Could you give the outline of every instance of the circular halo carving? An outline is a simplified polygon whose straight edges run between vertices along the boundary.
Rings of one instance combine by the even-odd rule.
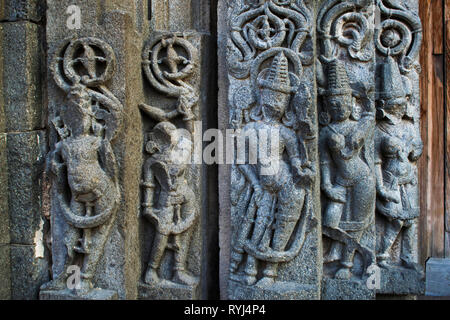
[[[192,76],[194,73],[198,64],[198,53],[196,48],[186,39],[175,36],[165,36],[158,37],[145,45],[142,56],[143,62],[143,68],[146,76],[149,81],[156,89],[173,97],[178,97],[187,91],[190,86],[183,81]],[[176,49],[176,47],[181,49],[186,53],[186,57],[180,55]],[[169,71],[161,69],[161,64],[167,64]],[[164,58],[159,57],[165,52]],[[178,68],[182,65],[181,69]]]
[[[70,42],[64,54],[64,68],[66,77],[74,83],[80,82],[87,86],[97,86],[109,81],[114,73],[115,65],[115,59],[114,52],[110,45],[100,39],[92,38],[81,38]],[[76,65],[80,65],[81,63],[87,74],[81,75],[76,69]],[[104,64],[104,68],[99,73],[97,69],[99,63]],[[84,51],[80,57],[80,50]]]
[[[410,46],[412,41],[411,33],[407,26],[399,21],[393,20],[387,20],[382,23],[380,27],[376,32],[376,44],[377,48],[383,55],[388,56],[395,56],[400,54],[405,53]]]
[[[111,79],[115,71],[115,55],[111,46],[100,39],[87,37],[78,39],[65,39],[56,53],[50,67],[52,71],[56,84],[61,88],[66,91],[72,86],[80,83],[88,87],[95,87],[103,84]]]

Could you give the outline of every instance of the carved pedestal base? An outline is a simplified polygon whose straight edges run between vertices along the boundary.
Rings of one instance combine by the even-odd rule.
[[[322,300],[370,300],[375,299],[375,290],[368,289],[365,280],[349,280],[329,279],[323,279],[322,288]]]
[[[151,286],[147,284],[140,282],[138,289],[139,300],[196,300],[200,299],[200,287],[198,283],[193,286],[189,286],[175,283],[167,280],[163,280],[158,286]]]
[[[94,289],[85,295],[77,295],[73,290],[65,289],[67,290],[52,291],[54,290],[41,291],[39,295],[39,300],[118,300],[118,295],[116,291],[110,290],[98,289]]]
[[[389,295],[423,295],[425,291],[425,280],[423,274],[420,273],[414,270],[397,267],[392,267],[388,269],[382,268],[380,269],[381,273],[381,289],[376,291],[378,294]]]
[[[228,292],[228,298],[235,300],[315,300],[319,299],[319,295],[318,288],[313,285],[303,285],[291,282],[276,282],[271,286],[267,287],[249,286],[233,281],[229,281]]]

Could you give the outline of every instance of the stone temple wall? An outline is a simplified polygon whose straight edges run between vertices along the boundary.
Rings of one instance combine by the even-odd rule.
[[[423,38],[417,0],[120,0],[0,0],[0,278],[0,299],[84,300],[107,299],[168,299],[345,300],[422,296],[425,273],[418,260],[419,196],[417,165],[424,147],[420,138],[419,52]]]

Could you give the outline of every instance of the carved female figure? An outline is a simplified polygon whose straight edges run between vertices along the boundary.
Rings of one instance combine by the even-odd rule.
[[[198,213],[194,203],[195,196],[193,191],[186,181],[185,174],[191,159],[192,145],[190,139],[181,135],[174,125],[169,122],[160,122],[154,127],[146,146],[146,150],[151,156],[146,162],[144,168],[144,199],[143,204],[145,217],[149,219],[156,227],[156,232],[153,242],[152,249],[145,277],[146,284],[156,285],[161,281],[158,273],[164,253],[169,249],[175,250],[172,282],[192,286],[197,283],[198,279],[190,275],[186,269],[186,261],[194,227],[198,217]]]
[[[294,130],[283,123],[286,118],[287,109],[290,103],[291,95],[297,88],[293,74],[288,71],[288,61],[284,53],[280,52],[274,59],[271,67],[262,71],[258,78],[258,85],[260,92],[258,105],[252,112],[252,121],[244,126],[242,134],[246,137],[255,134],[259,142],[264,134],[273,138],[271,133],[275,131],[279,134],[279,144],[271,158],[278,160],[278,169],[268,173],[263,173],[267,166],[267,159],[259,152],[256,164],[239,164],[238,169],[247,183],[251,186],[252,193],[248,198],[248,204],[239,214],[243,220],[233,247],[231,266],[231,279],[242,282],[247,285],[252,285],[257,281],[258,267],[258,260],[266,263],[262,273],[262,277],[256,285],[264,287],[272,285],[277,277],[278,263],[292,260],[298,253],[302,245],[309,216],[302,219],[301,226],[295,236],[293,235],[303,210],[307,205],[306,188],[314,178],[315,174],[306,159],[307,155],[301,154],[298,139]],[[247,257],[242,276],[237,273],[245,252]],[[292,237],[293,241],[292,250],[288,250],[287,246]],[[247,156],[250,151],[246,148]]]
[[[365,147],[373,132],[374,126],[374,113],[369,111],[362,114],[361,119],[357,121],[351,118],[352,112],[352,90],[350,86],[348,76],[342,64],[337,59],[329,60],[328,80],[328,89],[325,93],[325,109],[330,118],[330,123],[321,129],[319,141],[319,147],[322,177],[321,187],[328,200],[324,215],[324,233],[327,234],[327,227],[333,230],[331,250],[325,258],[325,262],[340,261],[340,267],[334,276],[339,279],[349,279],[352,275],[352,270],[356,246],[351,243],[353,239],[358,244],[364,232],[374,221],[375,188],[375,178],[365,156]]]
[[[412,120],[407,118],[408,94],[408,81],[401,76],[398,65],[392,57],[388,57],[387,62],[383,66],[383,75],[378,102],[378,115],[379,119],[375,133],[375,157],[377,180],[377,212],[386,218],[386,228],[377,253],[378,264],[383,267],[388,267],[389,251],[396,239],[404,229],[401,250],[401,259],[405,267],[421,271],[421,267],[417,263],[417,255],[415,244],[417,221],[419,210],[414,193],[417,182],[414,164],[422,154],[423,146],[420,136]]]

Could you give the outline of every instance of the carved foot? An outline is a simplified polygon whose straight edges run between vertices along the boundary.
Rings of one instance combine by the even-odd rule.
[[[340,256],[339,252],[335,252],[334,250],[332,251],[324,257],[324,263],[329,263],[340,260],[341,257]]]
[[[198,282],[196,278],[190,275],[185,271],[179,270],[177,270],[172,280],[174,282],[190,286],[192,286],[196,284]]]
[[[388,269],[392,266],[386,261],[388,260],[382,260],[378,262],[378,266],[385,269]]]
[[[79,288],[75,289],[75,291],[76,295],[81,296],[87,295],[89,292],[93,290],[93,286],[90,280],[86,279],[82,280],[81,280]]]
[[[144,281],[146,284],[153,285],[158,284],[160,281],[160,279],[157,273],[156,269],[150,268],[149,268],[146,273]]]
[[[419,273],[424,274],[424,271],[421,265],[417,263],[406,259],[402,259],[403,263],[403,264],[406,268],[414,270]]]
[[[52,280],[42,285],[40,288],[41,291],[57,291],[67,289],[67,284],[65,280],[60,278],[58,279],[59,278]]]
[[[256,286],[263,288],[266,288],[272,286],[275,282],[274,278],[265,276],[267,277],[264,277],[257,282]]]
[[[349,280],[351,277],[351,272],[350,268],[344,267],[342,268],[336,272],[335,277],[336,279],[343,280]]]
[[[252,285],[256,283],[256,277],[251,275],[245,275],[242,280],[241,282],[245,285],[251,286]]]

